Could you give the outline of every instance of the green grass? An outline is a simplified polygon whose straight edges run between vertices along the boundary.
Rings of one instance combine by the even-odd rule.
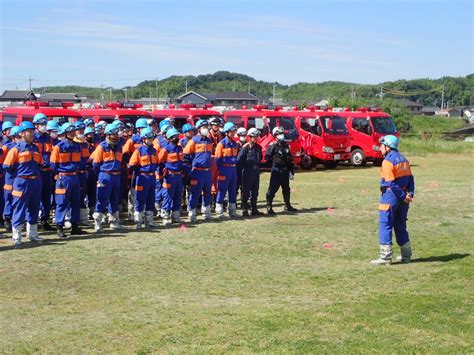
[[[368,263],[377,253],[378,168],[369,167],[358,169],[346,167],[298,173],[293,183],[292,201],[301,210],[298,214],[234,221],[225,221],[191,226],[186,230],[172,228],[154,233],[129,231],[125,233],[99,238],[89,237],[58,241],[52,235],[43,247],[9,250],[9,240],[0,240],[0,352],[29,353],[141,352],[194,352],[395,353],[472,353],[474,333],[473,280],[474,272],[473,179],[472,156],[454,154],[445,159],[440,156],[407,156],[412,163],[417,185],[417,193],[409,215],[409,224],[414,252],[413,264],[374,268]],[[264,196],[269,175],[264,173],[260,195]],[[281,211],[281,195],[277,195],[276,210]]]
[[[430,138],[424,139],[402,136],[400,142],[400,150],[408,154],[415,154],[419,156],[427,156],[440,153],[447,155],[458,154],[463,154],[473,159],[474,149],[474,142],[470,141],[458,141],[446,140],[438,138]]]

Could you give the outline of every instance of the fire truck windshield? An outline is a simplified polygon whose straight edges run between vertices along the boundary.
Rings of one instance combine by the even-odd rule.
[[[148,119],[152,118],[150,116],[134,115],[120,115],[120,120],[124,122],[125,123],[130,123],[135,124],[138,119],[143,118]],[[103,120],[107,121],[106,119]],[[101,119],[102,121],[102,116]]]
[[[269,125],[270,131],[274,131],[273,130],[276,126],[280,126],[284,128],[285,132],[285,139],[290,140],[296,140],[298,137],[298,131],[294,122],[292,118],[288,117],[269,117],[268,122],[269,120]]]
[[[371,118],[374,128],[375,132],[383,134],[392,134],[397,133],[397,130],[392,118],[390,117],[373,117]]]
[[[320,119],[326,133],[338,135],[341,135],[348,134],[348,131],[345,122],[344,118],[337,116],[329,116],[327,117],[321,117]]]
[[[72,123],[79,119],[79,117],[75,116],[48,116],[48,119],[57,121],[59,125],[61,125],[65,123]]]

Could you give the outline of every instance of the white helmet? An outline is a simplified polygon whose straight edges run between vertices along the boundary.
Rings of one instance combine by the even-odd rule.
[[[238,128],[236,133],[238,137],[239,136],[246,136],[248,134],[247,130],[243,127],[239,127],[241,128]]]
[[[273,136],[275,136],[279,134],[283,134],[284,132],[284,128],[281,126],[277,126],[279,127],[275,127],[272,132]]]
[[[248,136],[252,137],[256,137],[260,135],[260,131],[258,129],[254,128],[250,128],[248,132]]]

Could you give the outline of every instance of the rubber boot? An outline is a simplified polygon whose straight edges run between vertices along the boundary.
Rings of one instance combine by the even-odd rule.
[[[205,206],[204,209],[204,220],[208,221],[211,220],[212,216],[211,218],[211,206]]]
[[[63,226],[59,225],[56,226],[56,231],[57,237],[63,239],[63,238],[67,238],[67,236],[64,232]]]
[[[136,224],[136,229],[138,230],[143,228],[143,223],[144,213],[142,212],[135,211],[133,215],[134,216],[134,220]]]
[[[400,247],[401,251],[401,256],[399,256],[397,257],[397,261],[401,261],[403,263],[410,263],[411,261],[412,253],[410,241],[408,241]]]
[[[284,206],[284,211],[291,212],[297,212],[297,209],[292,206],[290,202],[290,194],[288,193],[283,195],[284,199],[285,207]]]
[[[109,218],[110,222],[110,228],[113,230],[119,230],[123,228],[124,227],[120,224],[120,220],[119,211],[115,211],[117,212],[112,213]]]
[[[267,213],[269,215],[275,215],[275,213],[272,207],[272,205],[273,199],[271,199],[267,197],[266,203]]]
[[[257,203],[256,201],[252,201],[251,204],[251,215],[254,216],[259,216],[264,214],[258,210],[257,207]]]
[[[224,215],[224,205],[219,203],[216,203],[215,207],[216,217],[219,218],[223,217]],[[205,209],[204,212],[205,214]]]
[[[170,214],[168,211],[163,210],[161,211],[162,225],[165,227],[170,226],[172,222]]]
[[[39,237],[38,230],[38,224],[31,224],[27,223],[26,231],[26,235],[32,242],[41,243],[43,242],[43,239]]]
[[[248,203],[242,200],[241,203],[242,215],[243,217],[247,217],[249,216],[248,207]]]
[[[88,212],[87,208],[81,208],[80,211],[80,224],[84,226],[90,226],[91,224],[88,219]]]
[[[190,220],[191,223],[195,223],[197,218],[196,213],[196,209],[190,209],[192,210],[188,210],[188,216]]]
[[[22,244],[22,235],[23,225],[21,225],[17,227],[12,226],[12,238],[14,245],[15,249],[20,248]]]
[[[72,223],[71,233],[69,234],[74,235],[84,235],[88,233],[80,228],[78,223]]]
[[[103,232],[103,228],[102,225],[104,217],[104,214],[99,212],[95,212],[93,213],[94,223],[94,231],[98,233],[99,233]]]
[[[237,207],[236,203],[229,203],[228,206],[228,213],[230,218],[234,218],[237,217]]]
[[[172,224],[173,223],[178,223],[180,222],[180,218],[181,214],[179,210],[177,211],[173,211],[171,215]]]
[[[145,211],[145,226],[148,227],[152,228],[157,227],[157,224],[153,221],[154,213],[153,211]]]
[[[42,221],[41,224],[41,229],[43,229],[45,231],[53,231],[54,229],[49,223],[47,220],[46,221]]]
[[[5,230],[9,232],[13,230],[12,229],[11,219],[6,217],[4,219],[4,226]]]
[[[371,262],[372,265],[390,265],[392,261],[392,257],[393,253],[392,249],[392,245],[380,245],[379,255],[379,259],[373,260]]]

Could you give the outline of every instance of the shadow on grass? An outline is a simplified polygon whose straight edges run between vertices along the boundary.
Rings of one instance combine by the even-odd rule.
[[[412,263],[433,262],[448,262],[453,260],[462,259],[471,256],[471,254],[465,253],[452,253],[452,254],[437,256],[433,256],[424,258],[420,258],[412,259]]]

